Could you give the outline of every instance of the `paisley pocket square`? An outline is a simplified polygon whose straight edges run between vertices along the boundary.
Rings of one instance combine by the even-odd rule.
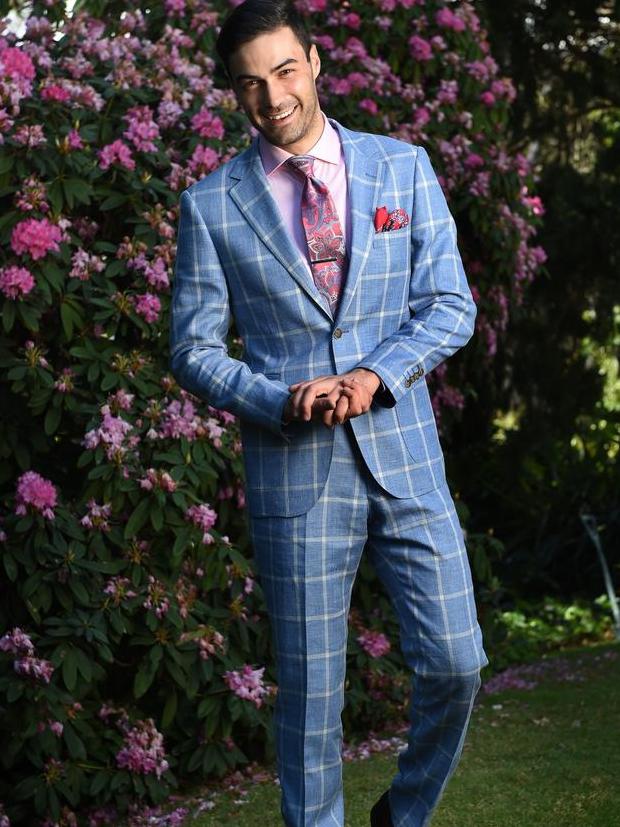
[[[383,206],[377,208],[374,220],[374,224],[376,232],[383,232],[401,228],[409,224],[409,217],[406,211],[401,208],[395,208],[392,212],[388,212],[387,207]]]

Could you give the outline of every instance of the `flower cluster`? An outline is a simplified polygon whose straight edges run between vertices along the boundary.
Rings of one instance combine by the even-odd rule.
[[[19,515],[26,515],[29,510],[39,513],[48,520],[54,520],[54,508],[57,502],[57,491],[53,483],[34,471],[29,471],[22,474],[17,481],[17,488],[15,500],[15,513]]]
[[[110,530],[108,519],[111,515],[112,505],[108,503],[101,505],[97,504],[93,497],[87,501],[88,512],[80,520],[81,525],[90,530],[96,530],[106,532]]]
[[[263,684],[263,675],[265,668],[253,669],[251,665],[245,664],[241,670],[229,670],[224,673],[224,680],[229,689],[242,699],[251,701],[258,709],[262,706],[264,698],[269,695],[270,689]]]
[[[208,504],[197,504],[188,508],[185,514],[185,519],[197,526],[203,531],[202,541],[205,546],[213,543],[214,539],[209,530],[214,526],[217,520],[217,512],[211,508]]]
[[[35,285],[35,280],[32,274],[27,268],[13,265],[0,269],[0,291],[8,298],[12,300],[28,295]]]
[[[225,648],[225,640],[222,634],[210,626],[200,625],[197,629],[183,633],[179,639],[179,643],[183,643],[192,641],[198,643],[199,655],[202,660],[208,660],[219,652],[224,652]]]
[[[11,631],[4,634],[0,640],[0,651],[19,656],[13,660],[13,666],[16,673],[21,676],[30,677],[37,681],[49,684],[54,671],[54,667],[51,662],[34,656],[35,648],[28,634],[22,631],[18,626]]]
[[[373,658],[382,657],[390,651],[391,647],[390,643],[386,636],[381,632],[365,629],[356,638],[361,647]]]
[[[14,253],[19,256],[27,254],[35,261],[44,257],[50,252],[59,252],[59,244],[62,239],[62,233],[60,228],[45,218],[41,219],[29,218],[17,223],[11,232],[11,247]]]
[[[153,718],[139,721],[133,726],[129,726],[126,722],[120,722],[124,732],[124,744],[116,755],[116,760],[119,767],[128,769],[131,773],[146,774],[155,774],[159,779],[169,766],[164,749],[163,736],[156,729]]]

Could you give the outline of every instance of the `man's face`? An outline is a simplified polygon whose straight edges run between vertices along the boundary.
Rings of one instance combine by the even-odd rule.
[[[295,154],[301,154],[312,146],[321,135],[323,128],[323,120],[316,91],[315,80],[320,70],[320,60],[315,44],[311,47],[308,61],[302,45],[289,27],[282,27],[272,32],[262,34],[242,45],[229,58],[229,71],[238,101],[252,124],[270,142]],[[277,115],[286,115],[282,118],[273,118]]]

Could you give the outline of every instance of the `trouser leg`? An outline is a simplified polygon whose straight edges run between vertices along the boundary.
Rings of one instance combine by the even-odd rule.
[[[480,685],[480,669],[488,663],[477,619],[469,564],[462,534],[450,492],[446,485],[414,499],[389,498],[376,484],[369,483],[370,514],[367,552],[378,575],[386,587],[400,624],[401,646],[404,657],[413,674],[408,746],[399,756],[397,774],[390,788],[390,803],[394,827],[426,827],[445,787],[459,760],[474,700]]]
[[[333,458],[327,483],[316,505],[305,514],[294,517],[271,517],[251,518],[251,530],[256,568],[270,618],[276,658],[278,690],[274,714],[275,744],[282,798],[282,813],[286,827],[344,827],[341,750],[348,618],[352,586],[367,536],[368,500],[363,476],[344,429],[336,427]]]

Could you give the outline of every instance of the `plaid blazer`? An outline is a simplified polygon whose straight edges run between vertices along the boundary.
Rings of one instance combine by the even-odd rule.
[[[320,422],[281,422],[289,384],[327,374],[340,374],[357,366],[372,369],[383,381],[386,390],[375,395],[370,411],[349,421],[369,471],[387,492],[399,498],[417,496],[445,482],[444,461],[424,375],[468,341],[473,332],[476,310],[457,247],[455,224],[425,149],[389,137],[352,131],[330,118],[340,137],[345,158],[350,206],[350,252],[348,272],[334,319],[316,288],[307,263],[288,233],[262,167],[257,139],[244,151],[182,192],[171,312],[170,367],[180,385],[212,405],[237,415],[240,421],[246,478],[248,508],[253,516],[294,516],[308,511],[322,492],[331,462],[334,433]],[[409,226],[377,233],[374,226],[375,210],[384,204],[389,211],[401,207],[409,213]],[[232,317],[244,348],[242,361],[229,356],[226,341]]]

